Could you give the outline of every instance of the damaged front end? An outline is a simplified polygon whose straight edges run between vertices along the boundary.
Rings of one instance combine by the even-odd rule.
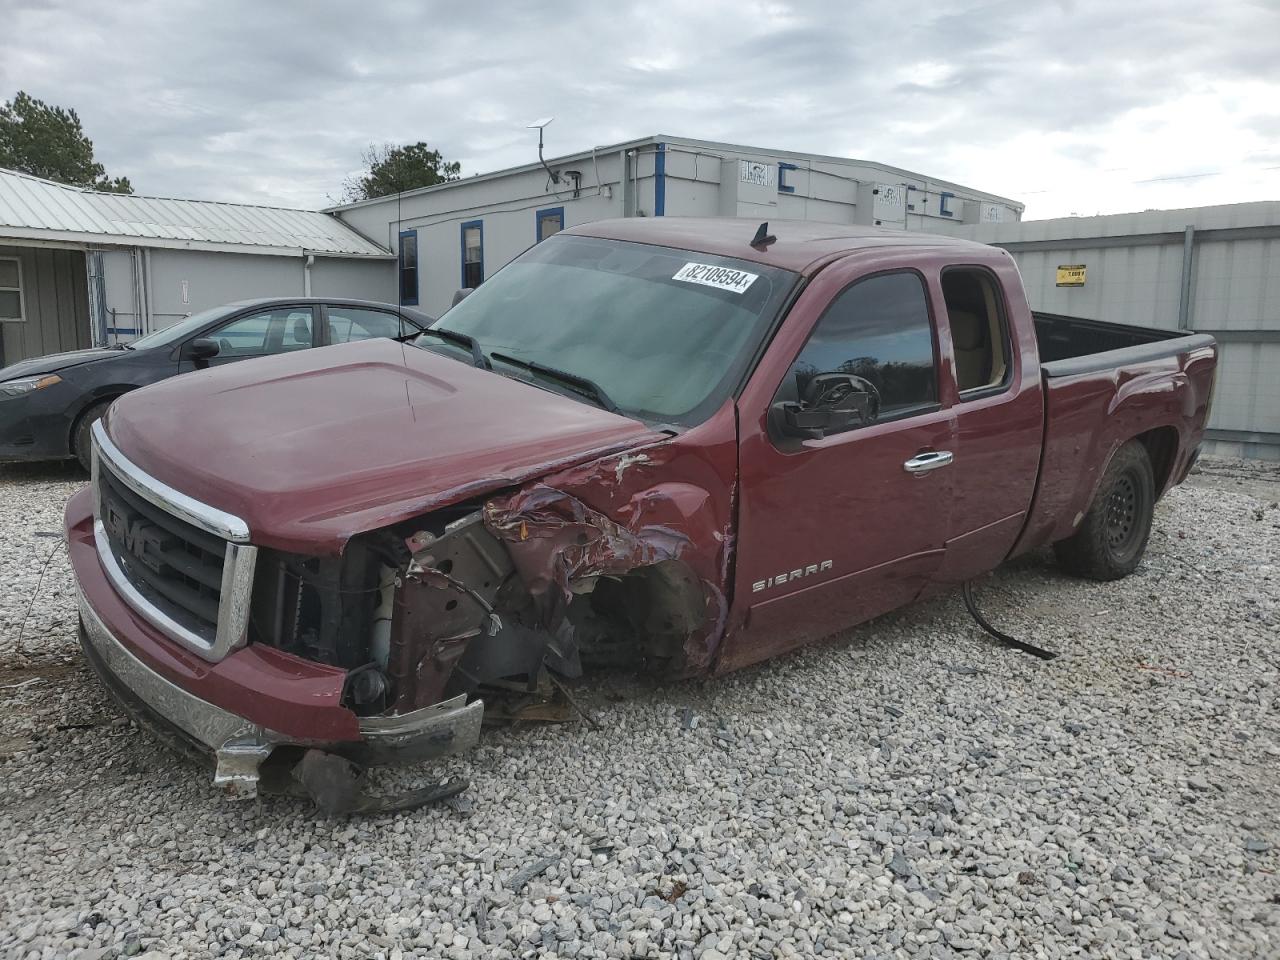
[[[458,504],[351,539],[340,558],[303,558],[265,551],[255,589],[252,622],[255,637],[284,651],[347,670],[342,701],[365,725],[418,716],[435,709],[469,717],[465,736],[456,729],[406,758],[425,759],[471,745],[473,720],[563,719],[572,703],[564,686],[592,667],[644,667],[646,672],[680,676],[707,670],[725,622],[724,582],[731,543],[726,509],[716,512],[709,492],[687,483],[653,482],[676,453],[651,455],[611,457],[483,500]],[[352,761],[373,764],[407,759],[366,744],[343,752]],[[610,505],[612,516],[587,504],[586,496]]]
[[[731,547],[732,475],[717,485],[714,470],[675,438],[634,453],[615,454],[483,497],[459,502],[349,538],[338,554],[311,556],[258,545],[238,549],[254,559],[242,591],[209,597],[208,608],[220,631],[228,604],[245,604],[242,640],[214,657],[195,647],[193,659],[157,637],[167,632],[155,613],[160,591],[180,589],[165,571],[176,565],[216,586],[217,578],[192,567],[193,544],[208,541],[207,531],[193,531],[192,501],[136,496],[148,480],[119,457],[95,473],[95,509],[81,495],[68,506],[68,532],[81,593],[82,640],[87,659],[122,705],[172,744],[216,759],[215,781],[234,797],[262,792],[307,795],[328,812],[368,812],[403,809],[452,795],[466,786],[457,779],[385,799],[365,793],[363,771],[370,766],[433,760],[476,744],[483,721],[564,718],[572,702],[564,686],[592,666],[643,666],[648,673],[686,675],[708,670],[725,627]]]
[[[586,665],[649,665],[674,674],[686,670],[686,644],[717,622],[723,595],[717,586],[704,583],[684,559],[691,548],[690,535],[660,524],[625,527],[563,491],[539,482],[524,489],[483,502],[441,510],[427,518],[353,538],[341,557],[307,559],[268,552],[261,558],[252,619],[254,637],[291,654],[348,669],[342,702],[360,717],[405,716],[443,702],[516,699],[547,688],[549,676],[576,680]]]

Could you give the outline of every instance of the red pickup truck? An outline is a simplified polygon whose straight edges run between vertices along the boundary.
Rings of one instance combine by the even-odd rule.
[[[971,579],[1024,552],[1052,543],[1066,571],[1102,580],[1125,576],[1141,561],[1156,499],[1189,472],[1202,437],[1217,360],[1213,338],[1031,313],[1013,259],[1001,249],[936,236],[810,223],[759,225],[738,220],[629,219],[578,226],[536,245],[459,302],[414,343],[369,340],[195,373],[123,396],[95,430],[92,485],[69,501],[65,522],[79,590],[83,651],[104,682],[135,715],[217,762],[216,782],[241,795],[284,782],[332,809],[362,809],[358,772],[367,764],[431,758],[475,743],[486,704],[548,688],[597,664],[631,663],[676,676],[729,672]]]

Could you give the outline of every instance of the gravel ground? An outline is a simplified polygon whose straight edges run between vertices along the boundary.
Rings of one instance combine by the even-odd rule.
[[[1280,469],[1216,461],[1163,501],[1145,565],[1130,579],[1107,586],[1064,578],[1046,553],[1018,561],[978,586],[984,612],[1005,630],[1063,653],[1050,664],[992,645],[977,629],[954,594],[881,619],[816,648],[716,682],[665,685],[611,675],[580,691],[600,723],[493,730],[478,750],[447,768],[472,777],[470,793],[449,805],[391,817],[324,819],[299,801],[269,800],[237,805],[220,800],[201,771],[177,761],[117,716],[76,656],[71,578],[58,542],[40,535],[58,529],[63,500],[81,481],[70,468],[0,468],[0,695],[8,720],[0,734],[0,956],[675,957],[1280,957]],[[50,550],[53,555],[19,644],[19,629]],[[394,774],[394,783],[426,779],[421,770]]]

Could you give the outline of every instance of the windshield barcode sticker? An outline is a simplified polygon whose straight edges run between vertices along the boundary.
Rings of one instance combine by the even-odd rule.
[[[758,277],[758,275],[735,269],[693,262],[689,262],[679,269],[672,278],[674,280],[704,285],[741,294],[746,292]]]

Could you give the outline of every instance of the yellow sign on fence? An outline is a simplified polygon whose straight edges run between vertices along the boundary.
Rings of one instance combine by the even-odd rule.
[[[1056,286],[1063,287],[1083,286],[1086,281],[1086,265],[1082,264],[1075,265],[1061,265],[1057,266]]]

